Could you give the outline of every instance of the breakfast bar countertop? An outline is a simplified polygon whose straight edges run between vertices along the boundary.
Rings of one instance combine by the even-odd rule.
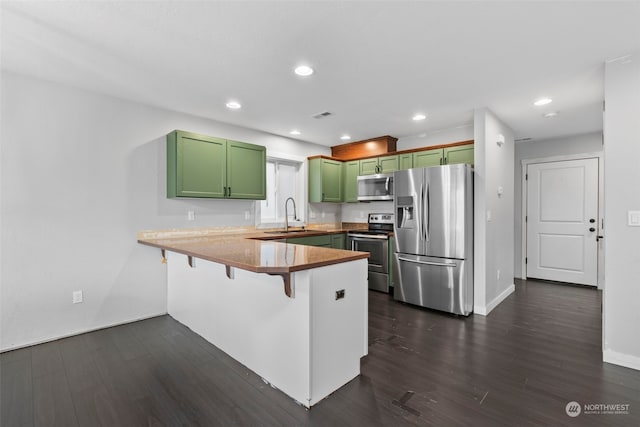
[[[192,257],[222,264],[258,273],[277,274],[283,274],[356,260],[368,258],[370,253],[285,243],[281,239],[341,233],[347,231],[342,229],[332,229],[330,230],[308,230],[297,232],[281,233],[258,231],[243,232],[236,234],[226,232],[186,235],[175,237],[166,233],[139,233],[138,243],[186,255]]]

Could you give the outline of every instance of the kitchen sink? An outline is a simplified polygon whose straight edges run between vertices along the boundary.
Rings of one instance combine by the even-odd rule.
[[[283,230],[277,230],[273,231],[266,231],[263,233],[268,234],[291,234],[298,233],[313,232],[317,232],[317,230],[291,230],[287,231]]]

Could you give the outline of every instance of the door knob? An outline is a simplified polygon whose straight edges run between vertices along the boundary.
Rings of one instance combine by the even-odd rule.
[[[593,218],[588,221],[591,223],[595,223],[595,218],[594,220]]]
[[[588,231],[592,232],[596,231],[596,229],[592,227],[588,229],[590,230]]]

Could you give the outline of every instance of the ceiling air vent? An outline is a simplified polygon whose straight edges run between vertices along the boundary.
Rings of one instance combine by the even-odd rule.
[[[317,119],[321,119],[326,117],[332,115],[332,113],[328,111],[323,111],[325,112],[322,112],[312,115],[312,118]]]
[[[524,137],[526,138],[515,139],[514,143],[515,142],[523,142],[532,140],[532,138],[528,137]]]

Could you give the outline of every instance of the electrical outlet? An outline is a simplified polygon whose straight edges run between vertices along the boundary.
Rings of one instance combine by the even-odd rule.
[[[321,217],[324,218],[325,218],[325,214],[326,215],[324,211],[321,212]]]
[[[195,211],[188,211],[187,218],[188,221],[194,221],[195,219]]]
[[[83,294],[82,290],[72,291],[72,300],[73,304],[82,303],[83,301]]]
[[[310,211],[310,217],[311,219],[315,219],[316,218],[316,214],[315,211]]]
[[[247,210],[244,212],[245,220],[250,220],[251,218],[251,214],[249,210]]]

